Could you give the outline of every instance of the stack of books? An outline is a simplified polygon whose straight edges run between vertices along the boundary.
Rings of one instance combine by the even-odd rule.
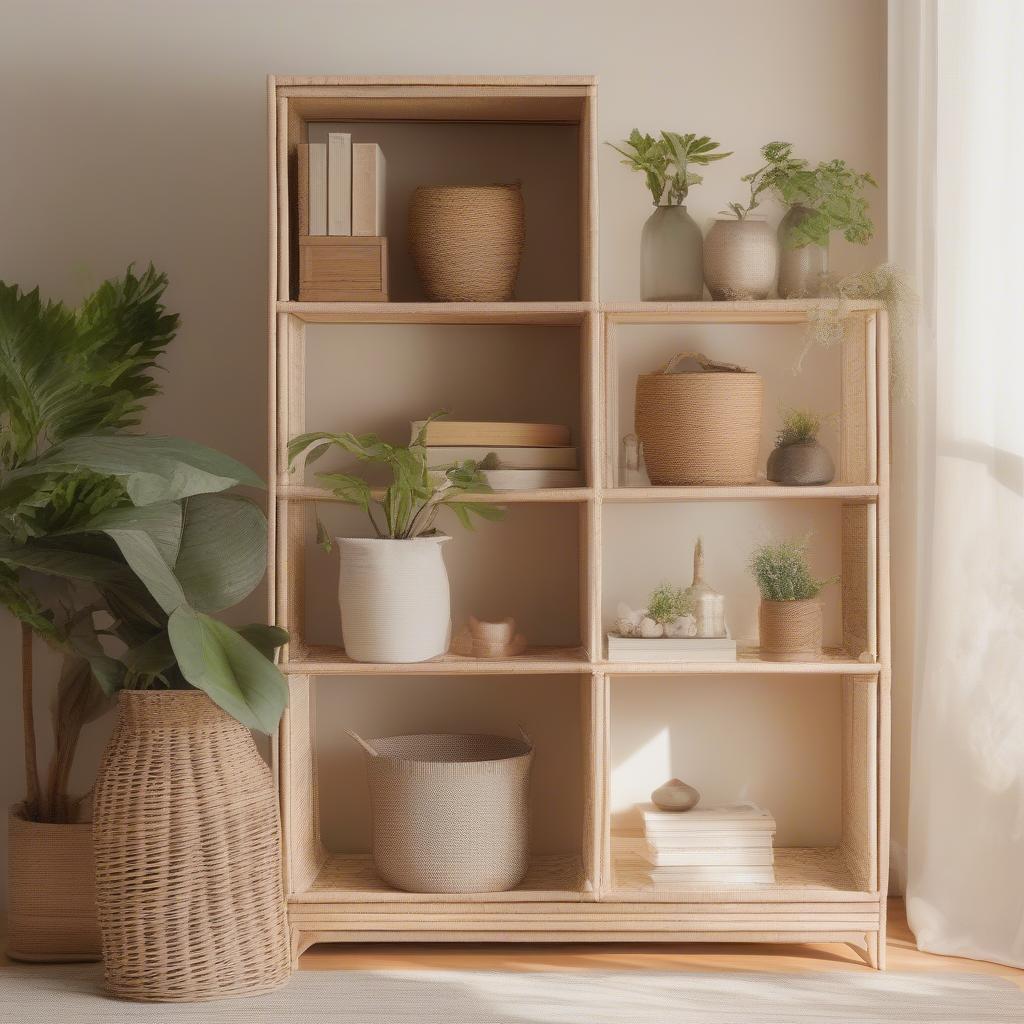
[[[445,419],[432,421],[427,428],[428,463],[432,469],[442,469],[467,460],[479,463],[484,480],[496,491],[575,487],[583,485],[583,474],[578,468],[576,447],[570,445],[570,430],[562,425],[529,423],[454,421]],[[412,422],[412,438],[416,437],[423,425],[422,421]]]
[[[645,840],[640,851],[644,864],[645,883],[656,889],[695,887],[774,884],[773,844],[776,827],[775,820],[769,812],[752,804],[740,804],[695,809],[684,812],[663,811],[649,803],[641,807],[644,824]]]
[[[299,145],[297,170],[299,234],[305,236],[385,236],[385,161],[379,145],[375,143],[353,143],[350,133],[329,132],[326,141]]]

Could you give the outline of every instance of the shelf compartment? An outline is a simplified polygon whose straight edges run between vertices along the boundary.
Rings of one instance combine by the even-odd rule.
[[[286,674],[335,676],[383,674],[390,675],[481,675],[515,673],[548,674],[590,673],[591,668],[584,648],[558,647],[530,647],[522,654],[508,659],[482,659],[446,654],[424,662],[387,664],[356,662],[346,656],[343,648],[326,645],[303,646],[292,643],[289,650],[289,658],[279,666]]]
[[[278,301],[277,312],[290,315],[305,323],[349,324],[356,323],[428,324],[509,325],[519,324],[539,326],[580,326],[587,314],[596,312],[596,305],[578,301],[556,302],[392,302],[386,303],[352,302],[306,302]]]
[[[785,486],[770,484],[758,484],[734,486],[680,486],[614,487],[602,488],[600,494],[602,501],[610,503],[643,503],[696,501],[817,499],[870,502],[877,501],[879,489],[875,484],[833,484],[817,486]]]
[[[632,848],[637,840],[616,835],[613,839],[613,877],[611,887],[602,899],[623,902],[696,903],[749,903],[754,904],[800,902],[817,903],[870,903],[877,906],[879,895],[877,891],[864,891],[848,864],[846,852],[841,848],[775,848],[775,866],[776,882],[772,885],[691,887],[672,890],[656,889],[645,883],[642,876],[645,862]]]
[[[823,414],[838,413],[838,430],[827,422],[823,425],[822,439],[835,457],[836,483],[841,486],[877,485],[879,460],[889,454],[879,451],[878,419],[878,305],[864,302],[846,316],[841,341],[829,348],[808,345],[805,326],[814,309],[829,309],[828,300],[765,300],[760,302],[605,305],[603,397],[605,415],[603,472],[606,489],[620,485],[619,451],[622,436],[634,431],[635,385],[638,374],[654,372],[678,351],[702,351],[710,357],[748,367],[761,373],[765,386],[763,425],[757,465],[763,473],[785,408],[810,406]],[[741,488],[727,488],[729,497],[742,497]],[[799,363],[804,368],[798,376],[791,369]],[[773,486],[765,481],[751,486],[767,488]]]
[[[532,857],[527,875],[516,889],[494,893],[460,893],[456,894],[410,893],[394,889],[379,879],[374,870],[372,859],[369,855],[330,855],[320,870],[310,888],[292,897],[292,901],[305,904],[322,903],[382,903],[445,904],[446,908],[454,904],[541,902],[574,902],[590,897],[592,890],[583,873],[580,857],[574,854],[549,854]]]

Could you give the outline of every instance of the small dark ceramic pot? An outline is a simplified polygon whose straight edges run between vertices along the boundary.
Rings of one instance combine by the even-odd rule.
[[[835,473],[833,461],[828,452],[817,440],[786,445],[775,448],[767,460],[767,476],[770,481],[785,485],[810,485],[827,484],[833,480]]]

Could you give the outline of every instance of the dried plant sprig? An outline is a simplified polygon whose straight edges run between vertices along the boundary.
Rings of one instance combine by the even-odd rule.
[[[814,599],[829,584],[837,582],[838,577],[823,579],[816,578],[810,572],[807,555],[810,535],[799,538],[793,538],[760,544],[751,554],[749,568],[756,582],[763,600],[770,601],[788,601]]]

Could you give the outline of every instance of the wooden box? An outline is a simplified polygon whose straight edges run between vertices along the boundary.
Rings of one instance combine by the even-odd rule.
[[[356,236],[318,235],[299,237],[299,300],[332,302],[363,301],[388,302],[387,238],[382,236]]]

